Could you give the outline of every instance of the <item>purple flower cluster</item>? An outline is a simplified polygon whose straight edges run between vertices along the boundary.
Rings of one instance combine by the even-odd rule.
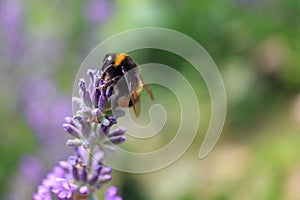
[[[118,112],[120,115],[114,117],[110,108],[113,95],[114,84],[106,90],[100,88],[98,84],[99,76],[97,70],[88,70],[88,74],[90,78],[89,87],[87,87],[84,79],[79,80],[79,89],[80,97],[74,97],[73,100],[78,109],[73,117],[66,117],[63,126],[66,132],[73,137],[67,141],[67,146],[73,147],[75,151],[75,155],[69,157],[68,161],[60,161],[58,165],[47,176],[39,187],[37,192],[33,195],[33,199],[37,200],[58,199],[96,199],[95,193],[102,188],[104,184],[108,182],[112,179],[111,174],[112,170],[110,167],[104,166],[103,161],[108,151],[115,151],[115,145],[123,143],[127,137],[123,136],[125,132],[125,128],[120,128],[110,129],[117,123],[117,119],[123,112]],[[122,198],[117,195],[117,187],[110,187],[106,192],[105,200],[121,200]]]
[[[34,200],[45,199],[51,199],[52,194],[53,195],[60,199],[71,199],[71,197],[78,198],[87,198],[91,192],[96,191],[101,188],[104,184],[108,182],[112,179],[111,174],[112,170],[110,167],[106,167],[102,165],[101,161],[91,167],[93,168],[89,170],[84,160],[81,156],[78,150],[78,156],[73,156],[69,157],[68,161],[61,161],[58,166],[54,167],[51,173],[48,174],[46,178],[42,181],[42,185],[38,186],[38,191],[33,196]]]

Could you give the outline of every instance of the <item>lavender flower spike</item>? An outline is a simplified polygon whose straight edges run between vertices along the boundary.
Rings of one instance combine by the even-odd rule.
[[[90,78],[89,87],[86,87],[86,83],[84,79],[79,80],[79,94],[80,98],[74,97],[78,105],[78,109],[76,113],[73,117],[65,117],[65,122],[62,127],[67,131],[72,138],[66,141],[67,145],[75,149],[74,156],[70,156],[66,161],[60,161],[59,163],[47,177],[38,188],[38,192],[32,195],[34,200],[49,200],[53,197],[60,200],[79,199],[77,200],[91,199],[89,198],[97,199],[95,194],[99,190],[112,179],[111,173],[113,169],[103,165],[103,160],[107,154],[106,150],[114,151],[116,145],[123,143],[127,139],[124,135],[126,130],[122,128],[111,129],[113,125],[117,124],[117,117],[113,116],[110,107],[113,94],[114,85],[111,85],[109,91],[104,91],[98,84],[105,84],[101,82],[97,83],[99,73],[95,70],[88,70],[88,74]],[[106,192],[105,200],[123,200],[117,194],[117,187],[110,187]]]

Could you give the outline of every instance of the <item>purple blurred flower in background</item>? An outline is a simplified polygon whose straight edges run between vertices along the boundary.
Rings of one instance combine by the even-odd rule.
[[[28,82],[27,84],[23,86],[23,93],[22,97],[23,105],[22,107],[27,121],[28,123],[38,136],[42,143],[54,143],[63,139],[64,138],[60,132],[62,132],[60,124],[63,122],[65,116],[70,114],[71,112],[70,100],[58,93],[56,88],[52,82],[48,79],[44,78],[37,79],[37,78]]]
[[[14,176],[11,178],[10,187],[7,189],[5,199],[8,200],[19,200],[21,196],[22,197],[28,197],[33,190],[33,186],[36,186],[40,180],[44,173],[44,166],[40,159],[37,157],[31,155],[27,155],[22,157],[19,168],[20,167],[19,171],[15,172]],[[44,193],[43,188],[41,188],[41,193]],[[15,189],[18,188],[17,190]]]
[[[0,41],[2,40],[1,45],[6,56],[13,58],[19,57],[20,53],[22,52],[22,48],[21,48],[23,40],[22,35],[22,29],[24,17],[23,16],[23,7],[22,3],[17,0],[5,0],[1,2],[0,3],[0,29],[2,33],[2,37]]]
[[[109,187],[106,191],[105,198],[105,200],[122,200],[122,197],[121,197],[117,195],[118,191],[117,187],[113,186]]]
[[[100,23],[105,21],[111,13],[112,8],[113,6],[111,1],[107,0],[91,0],[87,2],[85,12],[86,18],[91,21]]]
[[[60,125],[64,120],[64,116],[70,114],[71,112],[70,100],[59,93],[53,83],[47,78],[41,79],[33,78],[32,80],[22,85],[22,92],[19,104],[21,105],[22,111],[28,124],[34,132],[39,140],[40,147],[37,155],[28,155],[24,156],[20,164],[20,168],[15,177],[12,178],[12,186],[10,187],[12,191],[7,193],[6,199],[14,200],[18,200],[20,196],[28,196],[33,193],[34,188],[39,182],[49,168],[49,166],[53,166],[53,164],[66,157],[69,153],[68,149],[64,148],[65,147],[63,130]],[[44,186],[40,186],[38,192],[40,199],[47,199],[46,196],[51,193]],[[58,172],[56,168],[55,178]],[[15,188],[21,188],[15,192]],[[21,187],[25,185],[27,187]]]
[[[23,157],[20,164],[20,173],[24,175],[24,179],[29,180],[27,181],[31,183],[29,184],[37,184],[43,172],[43,165],[39,159],[31,155],[27,155]]]
[[[23,96],[22,94],[23,105],[22,107],[25,118],[39,140],[40,148],[39,155],[43,161],[47,166],[57,162],[68,155],[71,152],[64,148],[65,144],[64,142],[65,136],[61,128],[60,124],[62,124],[64,120],[64,116],[69,115],[71,112],[70,100],[59,93],[53,83],[48,79],[37,79],[37,78],[30,81],[25,85],[23,87]]]

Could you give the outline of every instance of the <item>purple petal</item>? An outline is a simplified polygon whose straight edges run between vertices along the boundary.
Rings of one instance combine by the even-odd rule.
[[[82,186],[79,190],[80,193],[83,194],[88,194],[89,192],[89,190],[87,186]]]
[[[118,192],[118,190],[116,186],[113,186],[109,187],[106,191],[106,195],[109,196],[113,196],[117,194]]]
[[[111,175],[100,175],[98,179],[101,183],[105,183],[109,182],[112,178]]]
[[[105,196],[105,200],[122,200],[122,197],[118,196],[117,195],[118,191],[117,187],[113,186],[109,187],[106,191]]]
[[[108,167],[106,167],[102,169],[101,174],[104,174],[102,175],[107,174],[111,174],[112,170],[112,168]]]

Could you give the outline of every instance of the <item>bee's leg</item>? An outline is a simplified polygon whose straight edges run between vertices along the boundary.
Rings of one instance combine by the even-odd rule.
[[[100,88],[101,90],[101,85],[103,85],[103,81],[104,79],[105,73],[101,73],[101,74],[99,73],[96,78],[95,83],[95,91],[93,95],[94,101],[94,105],[95,103],[94,107],[97,108],[98,108],[98,103],[101,93]]]
[[[113,78],[107,82],[103,84],[97,86],[96,89],[106,89],[111,85],[117,82],[121,77],[122,76],[117,76]],[[101,82],[101,81],[102,80],[98,81]]]
[[[94,101],[94,107],[97,108],[98,108],[98,103],[101,93],[99,85],[100,80],[99,77],[96,81],[95,87],[95,91],[93,95]]]

